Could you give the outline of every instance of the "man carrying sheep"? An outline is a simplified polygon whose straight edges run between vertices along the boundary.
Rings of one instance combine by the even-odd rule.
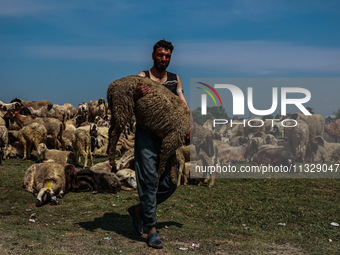
[[[143,234],[143,223],[147,230],[148,237],[147,244],[151,247],[159,249],[163,246],[156,229],[156,209],[157,205],[163,202],[173,194],[177,186],[171,181],[170,174],[170,161],[167,162],[166,170],[160,178],[158,184],[158,176],[157,167],[158,169],[159,156],[162,140],[153,134],[144,130],[137,125],[136,129],[135,144],[135,168],[137,180],[137,184],[140,201],[140,203],[129,208],[128,211],[132,218],[134,227],[139,234]],[[139,73],[138,76],[147,77],[162,84],[175,94],[179,96],[186,105],[188,107],[183,91],[183,87],[180,79],[178,75],[166,71],[171,59],[171,55],[174,48],[171,42],[162,40],[154,44],[152,56],[154,64],[150,70]],[[137,100],[147,94],[151,89],[146,85],[141,84],[137,86],[134,99]],[[187,138],[190,137],[188,133]]]

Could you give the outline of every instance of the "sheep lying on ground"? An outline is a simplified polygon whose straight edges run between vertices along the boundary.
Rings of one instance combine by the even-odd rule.
[[[105,162],[98,163],[92,166],[91,166],[90,170],[102,171],[103,172],[111,173],[112,169],[111,164],[110,166],[109,161],[105,161]]]
[[[24,148],[24,155],[23,159],[30,158],[31,154],[32,146],[34,145],[36,149],[40,143],[46,143],[47,137],[47,131],[45,127],[41,124],[37,123],[32,123],[26,126],[24,126],[20,131],[19,129],[18,135],[19,141],[23,144]]]
[[[24,154],[24,148],[22,144],[18,141],[17,141],[8,145],[7,150],[4,151],[4,157],[5,159],[10,158],[23,158]]]
[[[86,169],[81,170],[77,171],[77,183],[78,187],[79,188],[74,191],[82,191],[80,192],[89,191],[94,191],[102,193],[116,193],[121,190],[121,184],[116,174],[112,173],[108,173],[101,171],[92,170]]]
[[[131,149],[124,153],[122,157],[118,160],[116,160],[117,171],[118,170],[126,168],[134,169],[134,148],[131,148]]]
[[[47,203],[58,204],[56,197],[57,196],[61,197],[63,195],[74,189],[77,189],[76,180],[76,171],[74,166],[63,162],[49,162],[43,163],[35,164],[28,168],[25,173],[23,180],[23,188],[37,196],[36,206],[41,206]]]
[[[118,170],[116,174],[118,178],[121,183],[121,189],[123,190],[127,190],[136,189],[137,186],[136,179],[135,171],[131,169],[125,168],[120,169],[122,170]],[[109,161],[105,161],[105,162],[98,163],[90,168],[90,170],[100,171],[102,172],[111,173],[112,169],[111,164],[110,166]]]
[[[47,144],[41,143],[38,146],[37,151],[38,157],[44,161],[53,162],[65,162],[71,164],[76,164],[76,158],[75,154],[71,151],[62,151],[53,149],[49,150],[46,145]]]
[[[122,189],[127,190],[133,190],[137,189],[136,175],[134,170],[125,168],[125,169],[118,170],[116,174],[122,184]],[[130,187],[132,188],[129,188]]]
[[[150,79],[136,76],[129,76],[115,81],[110,84],[107,93],[108,108],[110,109],[112,115],[110,120],[109,139],[108,153],[110,164],[116,173],[115,156],[116,146],[121,133],[129,120],[135,115],[137,124],[144,129],[156,135],[162,139],[162,143],[159,158],[159,165],[158,170],[159,178],[165,170],[166,163],[169,157],[174,155],[176,150],[184,143],[185,136],[190,126],[190,112],[182,100],[171,92],[163,85]],[[136,102],[134,100],[135,89],[139,83],[144,83],[150,87],[151,91]],[[177,183],[177,177],[171,179]]]
[[[281,166],[279,165],[288,166],[294,164],[294,158],[293,154],[282,146],[268,145],[264,145],[259,148],[258,152],[254,155],[253,159],[253,163],[254,163],[258,165],[265,164],[269,164],[275,166]]]

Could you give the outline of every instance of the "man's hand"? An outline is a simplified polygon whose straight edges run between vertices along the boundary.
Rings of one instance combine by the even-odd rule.
[[[134,101],[136,102],[142,97],[149,93],[151,90],[151,89],[148,85],[144,84],[142,81],[137,84],[134,96]]]

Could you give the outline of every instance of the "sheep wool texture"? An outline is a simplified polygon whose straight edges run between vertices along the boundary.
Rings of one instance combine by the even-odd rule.
[[[145,77],[133,76],[129,76],[117,80],[111,83],[108,88],[107,95],[108,107],[112,114],[109,133],[109,147],[108,151],[110,164],[112,165],[114,171],[116,171],[115,160],[115,149],[120,135],[129,120],[135,115],[137,124],[143,129],[156,135],[162,139],[162,144],[160,154],[160,161],[158,170],[159,176],[164,172],[166,163],[169,157],[174,155],[177,148],[184,144],[184,139],[190,125],[190,111],[179,97],[175,95],[164,86],[157,82]],[[136,87],[139,82],[142,82],[150,87],[151,91],[135,103],[134,96]]]
[[[50,162],[48,163],[44,163],[34,164],[26,170],[23,180],[23,187],[29,192],[34,194],[38,194],[40,190],[46,186],[48,181],[52,183],[51,187],[55,194],[63,194],[65,191],[65,168],[68,164],[61,162],[54,163]]]

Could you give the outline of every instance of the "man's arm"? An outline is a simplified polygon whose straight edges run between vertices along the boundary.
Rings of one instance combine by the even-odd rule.
[[[177,86],[177,94],[180,98],[185,104],[188,108],[190,110],[189,106],[188,105],[185,97],[183,91],[183,86],[181,81],[178,75],[177,76],[178,83]]]

